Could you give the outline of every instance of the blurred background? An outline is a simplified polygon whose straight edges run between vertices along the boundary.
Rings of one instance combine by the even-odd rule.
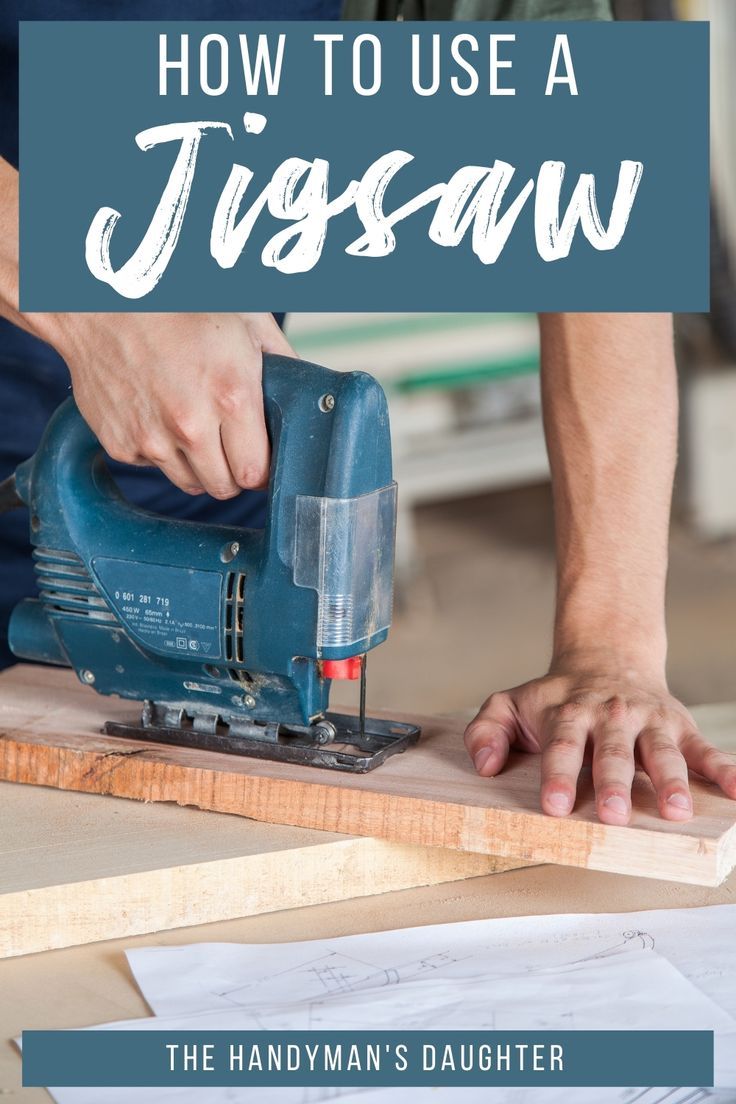
[[[301,356],[340,369],[364,369],[379,377],[389,396],[400,514],[397,541],[398,568],[394,624],[388,644],[371,654],[368,675],[369,705],[434,713],[477,706],[487,694],[544,673],[549,662],[554,596],[553,514],[540,411],[537,323],[534,315],[484,314],[292,314],[287,323],[290,340]],[[670,689],[688,704],[736,700],[736,96],[736,0],[616,0],[616,16],[623,19],[709,18],[711,25],[712,266],[710,315],[677,317],[677,337],[681,400],[681,441],[672,528],[668,601]],[[352,700],[345,683],[334,686],[339,701]]]

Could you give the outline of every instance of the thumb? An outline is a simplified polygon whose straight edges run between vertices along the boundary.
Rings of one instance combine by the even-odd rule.
[[[465,745],[478,773],[485,777],[491,777],[499,773],[505,765],[508,758],[511,745],[515,742],[517,730],[515,710],[511,696],[505,692],[499,692],[491,695],[468,726],[464,735]]]

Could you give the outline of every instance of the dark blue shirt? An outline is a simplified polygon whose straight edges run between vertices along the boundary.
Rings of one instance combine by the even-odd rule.
[[[0,0],[0,155],[17,167],[18,159],[18,20],[275,20],[315,20],[339,19],[341,0]]]

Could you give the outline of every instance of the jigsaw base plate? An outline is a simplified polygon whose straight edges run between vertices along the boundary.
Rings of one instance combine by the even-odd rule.
[[[393,755],[402,752],[418,741],[421,731],[419,727],[405,723],[368,717],[361,732],[358,718],[348,714],[328,713],[323,720],[334,728],[334,735],[328,743],[319,741],[319,734],[324,732],[322,725],[311,726],[317,730],[313,736],[308,728],[295,729],[275,723],[249,724],[236,733],[227,725],[218,725],[215,731],[203,731],[191,725],[169,726],[155,724],[108,722],[102,727],[105,735],[203,750],[280,761],[325,769],[362,773],[373,770]]]

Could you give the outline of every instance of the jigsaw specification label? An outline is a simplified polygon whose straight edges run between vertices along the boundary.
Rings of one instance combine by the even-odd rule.
[[[112,558],[95,558],[92,567],[124,625],[145,645],[165,654],[178,653],[183,657],[200,657],[205,661],[220,658],[220,619],[222,578],[219,573],[201,570],[135,562]]]

